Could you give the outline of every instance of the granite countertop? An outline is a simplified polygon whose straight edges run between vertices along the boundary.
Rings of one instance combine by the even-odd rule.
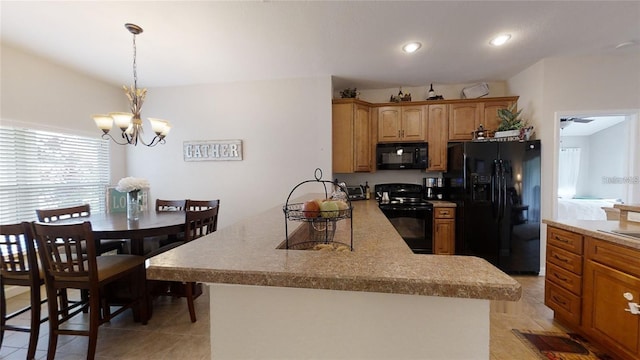
[[[522,291],[519,283],[483,259],[469,256],[429,255],[417,255],[413,253],[379,209],[376,200],[352,202],[353,212],[352,221],[354,251],[350,252],[275,249],[285,240],[285,218],[281,205],[154,257],[150,259],[147,274],[148,279],[288,287],[358,291],[497,300],[519,300]],[[300,223],[293,226],[289,226],[290,235]]]
[[[617,235],[610,232],[614,231],[623,231],[636,232],[640,233],[640,223],[628,223],[622,224],[617,220],[553,220],[543,219],[542,222],[548,225],[587,236],[640,250],[640,240],[629,236]]]

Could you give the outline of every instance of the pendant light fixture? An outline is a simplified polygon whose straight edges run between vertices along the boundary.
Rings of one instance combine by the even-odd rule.
[[[122,86],[129,100],[131,112],[112,112],[108,114],[97,114],[92,116],[98,128],[103,131],[103,138],[109,137],[116,143],[120,145],[132,145],[136,146],[139,142],[146,146],[154,146],[160,143],[165,144],[165,138],[171,127],[168,121],[154,118],[148,118],[155,136],[148,144],[142,137],[143,131],[143,124],[140,115],[141,108],[145,98],[147,90],[146,88],[139,89],[137,86],[136,39],[136,35],[142,33],[143,29],[138,25],[127,23],[124,27],[133,34],[133,71],[134,83],[131,87]],[[114,121],[117,128],[121,130],[122,141],[116,140],[109,132],[112,128]]]

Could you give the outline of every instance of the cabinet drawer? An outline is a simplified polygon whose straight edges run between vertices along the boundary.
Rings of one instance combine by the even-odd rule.
[[[575,274],[562,268],[552,264],[548,262],[546,272],[546,279],[563,288],[566,289],[576,295],[580,296],[582,292],[582,280],[581,276]]]
[[[447,208],[437,207],[439,208],[434,208],[434,214],[435,218],[454,218],[455,212],[456,211],[452,208]]]
[[[629,274],[640,277],[640,250],[633,249],[588,237],[586,243],[586,251],[587,258],[606,265],[615,269],[620,270]]]
[[[546,279],[545,284],[545,305],[554,310],[555,316],[576,325],[580,325],[581,319],[581,298],[558,286]]]
[[[548,243],[547,248],[546,257],[547,261],[562,268],[579,275],[582,274],[582,256],[570,252],[556,247],[549,244]]]
[[[547,227],[547,243],[555,246],[572,252],[578,254],[583,254],[583,239],[582,235],[553,227]]]

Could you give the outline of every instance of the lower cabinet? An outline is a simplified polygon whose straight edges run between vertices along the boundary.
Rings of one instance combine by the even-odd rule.
[[[443,255],[453,255],[455,252],[455,208],[445,207],[434,207],[433,232],[433,250],[434,254]]]
[[[549,226],[547,230],[547,252],[545,294],[545,305],[554,310],[554,317],[572,330],[585,335],[615,358],[626,359],[640,359],[640,315],[632,314],[629,310],[629,302],[640,303],[640,250],[624,246]]]
[[[640,303],[640,251],[620,246],[595,239],[587,238],[587,258],[584,271],[584,290],[582,320],[582,327],[585,332],[620,357],[630,359],[640,359],[640,315],[632,314],[629,310],[629,302]],[[625,295],[634,299],[629,301]],[[607,261],[610,257],[612,262]]]

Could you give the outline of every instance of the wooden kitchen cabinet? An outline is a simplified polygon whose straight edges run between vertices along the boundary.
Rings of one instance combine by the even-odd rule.
[[[584,272],[584,292],[582,318],[582,326],[585,332],[622,358],[631,359],[640,359],[640,316],[627,311],[629,300],[625,299],[624,294],[631,294],[635,303],[640,302],[640,251],[592,238],[586,238],[586,258]]]
[[[547,272],[545,280],[545,305],[554,310],[554,316],[567,324],[579,326],[581,322],[582,272],[583,262],[583,236],[579,234],[549,226],[547,230],[546,268]]]
[[[423,106],[387,106],[378,108],[378,142],[425,141],[425,111]]]
[[[370,108],[354,100],[349,102],[334,103],[332,109],[332,168],[334,173],[370,172],[373,168],[373,158],[371,140],[371,123]]]
[[[476,102],[466,102],[454,103],[449,105],[449,141],[467,141],[473,139],[473,132],[477,130],[481,124],[485,129],[493,131],[497,130],[500,121],[497,115],[497,110],[503,108],[507,108],[517,101],[517,98],[500,98],[495,100],[487,100]]]
[[[508,108],[514,103],[514,101],[501,100],[497,101],[485,101],[482,105],[482,117],[481,122],[486,130],[496,131],[501,121],[498,116],[497,113],[498,110]]]
[[[426,105],[427,111],[427,131],[428,153],[428,171],[446,171],[447,165],[447,152],[448,130],[448,106],[445,104]]]
[[[449,105],[449,141],[459,141],[472,140],[472,134],[478,127],[481,122],[480,120],[481,115],[479,103],[458,103]]]
[[[447,207],[434,207],[433,232],[433,253],[439,255],[455,255],[455,208]]]

